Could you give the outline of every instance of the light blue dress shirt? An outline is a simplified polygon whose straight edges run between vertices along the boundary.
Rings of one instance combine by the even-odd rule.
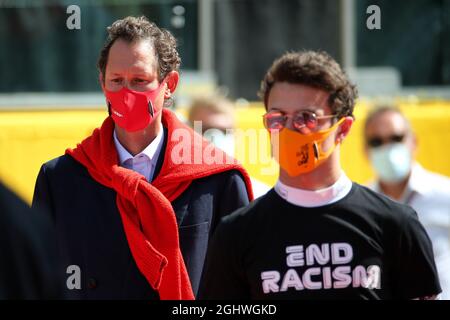
[[[154,173],[158,158],[160,154],[163,145],[164,139],[164,132],[162,126],[160,132],[155,138],[143,151],[138,154],[134,156],[129,153],[121,144],[118,140],[115,129],[113,134],[115,146],[118,153],[119,161],[121,166],[139,173],[145,177],[147,181],[151,182],[153,178]]]

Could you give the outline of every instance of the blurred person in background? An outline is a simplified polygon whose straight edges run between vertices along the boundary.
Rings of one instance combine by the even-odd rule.
[[[50,219],[40,211],[30,209],[28,205],[0,182],[0,299],[24,299],[28,300],[41,299],[61,299],[63,290],[60,276],[63,272],[58,264],[55,228]]]
[[[222,150],[214,148],[211,153],[222,156],[223,162],[206,163],[205,150],[210,143],[195,135],[192,129],[182,123],[168,108],[178,83],[180,61],[175,38],[166,30],[161,29],[144,17],[128,17],[115,21],[108,29],[108,38],[98,59],[99,79],[107,103],[109,114],[101,126],[73,149],[67,149],[66,154],[48,162],[42,166],[37,179],[32,206],[47,208],[56,224],[63,266],[76,265],[81,273],[81,286],[66,290],[70,299],[193,299],[197,293],[209,239],[221,217],[247,204],[253,199],[250,180],[244,169],[233,161],[227,161]],[[199,153],[201,159],[193,159]]]
[[[224,96],[218,94],[216,95],[194,97],[189,109],[188,120],[191,126],[195,129],[196,120],[201,127],[203,137],[212,142],[218,147],[233,157],[235,153],[235,139],[234,130],[236,129],[235,110],[232,102]],[[270,190],[269,186],[255,178],[251,177],[253,191],[255,198],[263,195]]]
[[[409,122],[399,109],[392,106],[382,106],[374,109],[367,117],[364,128],[365,150],[378,179],[369,185],[374,190],[404,204],[411,206],[416,211],[432,242],[434,253],[442,290],[441,299],[450,300],[450,178],[429,171],[423,168],[415,159],[417,147],[417,139]]]
[[[267,72],[261,84],[260,95],[268,112],[263,117],[264,123],[271,136],[273,153],[280,165],[279,180],[273,189],[247,206],[223,218],[217,229],[208,252],[203,281],[199,296],[205,299],[306,299],[310,300],[351,299],[435,299],[440,289],[430,241],[414,210],[351,181],[342,169],[340,162],[340,146],[347,137],[354,121],[353,112],[357,91],[337,62],[325,52],[304,51],[288,53],[277,59]]]

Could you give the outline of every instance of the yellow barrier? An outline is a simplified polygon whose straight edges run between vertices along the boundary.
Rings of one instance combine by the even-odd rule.
[[[450,176],[450,149],[445,147],[450,141],[450,102],[409,103],[399,102],[399,107],[409,120],[418,139],[418,145],[417,159],[425,168],[445,175]],[[356,120],[349,135],[342,145],[341,152],[341,162],[344,169],[351,179],[360,183],[366,183],[373,178],[373,172],[367,159],[364,153],[363,140],[363,127],[368,109],[368,104],[360,101],[355,108],[355,116]],[[256,103],[250,108],[238,111],[238,128],[263,128],[261,115],[265,112],[261,104]],[[245,157],[238,153],[237,158],[242,159],[245,166],[251,175],[271,185],[276,181],[276,175],[267,175],[261,170],[270,167],[267,165],[261,166],[261,164],[252,165],[248,160],[249,155],[245,153]],[[248,148],[248,142],[245,147]]]
[[[27,201],[31,203],[35,180],[41,164],[64,153],[66,147],[73,147],[85,137],[89,135],[95,127],[99,126],[106,115],[104,110],[100,111],[75,111],[32,111],[0,112],[0,178]]]
[[[0,178],[27,201],[31,202],[36,177],[41,164],[64,153],[66,148],[73,147],[84,138],[90,134],[94,128],[100,126],[106,115],[105,109],[97,110],[39,111],[6,111],[0,112]],[[450,176],[450,149],[445,147],[450,141],[450,103],[442,103],[416,104],[400,104],[402,109],[410,120],[419,140],[418,159],[426,168]],[[352,180],[363,183],[370,179],[373,174],[363,153],[362,136],[362,128],[367,109],[364,103],[360,103],[356,108],[356,121],[351,133],[342,146],[341,158],[344,169]],[[273,161],[269,164],[252,163],[251,155],[245,152],[237,152],[237,158],[241,160],[251,175],[269,184],[273,184],[277,177],[277,168]],[[261,104],[256,103],[251,107],[237,110],[238,128],[243,130],[251,128],[263,129],[261,116],[265,112]],[[266,143],[260,146],[263,152],[259,155],[264,159],[269,159],[269,148],[268,141],[265,131],[261,130],[261,134],[266,137]],[[241,150],[248,150],[250,139],[237,147]]]

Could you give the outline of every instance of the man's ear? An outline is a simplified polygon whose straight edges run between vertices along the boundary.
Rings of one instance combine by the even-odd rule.
[[[340,125],[336,139],[340,144],[344,140],[349,133],[354,122],[354,118],[350,116],[347,116],[341,125]]]
[[[170,71],[172,72],[168,73],[165,79],[167,85],[164,93],[164,97],[165,99],[169,99],[175,91],[177,87],[179,80],[179,73],[176,71]]]

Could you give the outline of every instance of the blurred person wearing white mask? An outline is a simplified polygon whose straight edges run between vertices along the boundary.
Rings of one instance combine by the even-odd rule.
[[[441,299],[450,300],[450,178],[428,171],[414,160],[417,148],[417,140],[407,119],[398,109],[392,106],[382,106],[374,109],[368,116],[364,127],[365,145],[365,150],[377,176],[377,180],[370,184],[371,188],[395,200],[410,206],[416,211],[432,242],[437,267],[442,288]]]
[[[189,109],[188,119],[191,126],[197,131],[196,121],[201,125],[201,133],[204,138],[212,142],[221,149],[231,156],[235,156],[235,147],[236,145],[234,131],[236,127],[236,121],[232,102],[228,99],[221,95],[206,95],[194,98]],[[251,176],[253,191],[255,198],[259,197],[265,194],[270,190],[269,186]]]

